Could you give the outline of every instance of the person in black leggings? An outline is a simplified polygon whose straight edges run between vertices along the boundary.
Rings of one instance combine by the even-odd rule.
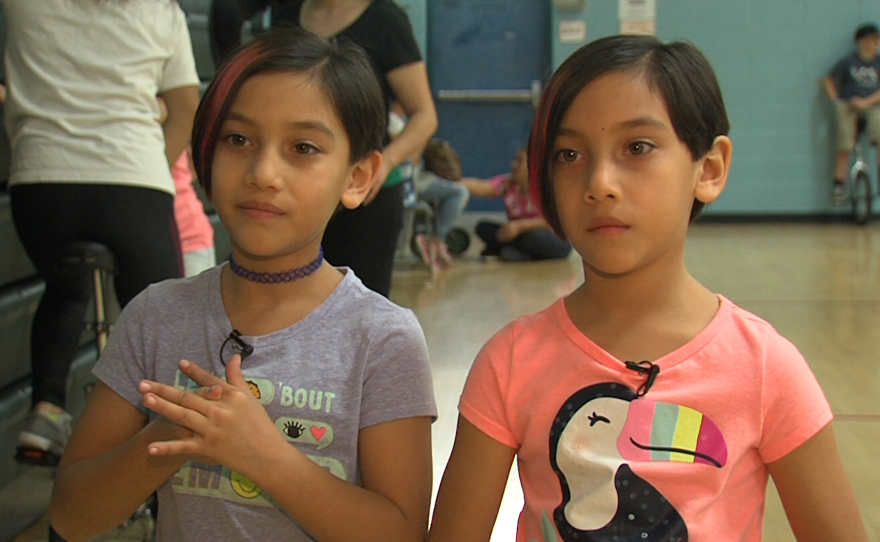
[[[91,287],[90,282],[65,279],[56,269],[63,246],[73,240],[106,244],[116,257],[115,291],[122,306],[152,282],[181,276],[179,239],[173,213],[175,188],[169,169],[188,145],[199,96],[199,83],[185,15],[177,2],[77,2],[73,7],[65,0],[2,0],[8,27],[6,69],[8,93],[5,111],[11,146],[10,194],[13,223],[24,248],[47,285],[33,321],[31,344],[33,406],[18,437],[17,460],[51,466],[59,461],[71,432],[72,416],[66,410],[66,381],[82,335]],[[169,114],[162,125],[158,97],[163,100]],[[90,29],[89,39],[82,39],[85,26]]]
[[[46,283],[46,288],[34,318],[31,345],[34,401],[46,401],[59,406],[65,405],[67,380],[70,362],[76,354],[91,293],[79,283],[72,284],[57,272],[58,250],[70,241],[89,240],[107,245],[116,258],[118,271],[114,277],[114,288],[118,302],[123,307],[138,293],[151,283],[182,276],[179,255],[179,238],[173,211],[173,196],[160,191],[136,187],[89,184],[25,184],[11,187],[11,207],[18,235],[30,259]]]

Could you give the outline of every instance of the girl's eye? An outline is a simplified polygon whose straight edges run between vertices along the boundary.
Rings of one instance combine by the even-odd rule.
[[[308,143],[297,143],[294,147],[295,152],[298,154],[305,155],[312,154],[317,152],[317,148],[315,146]]]
[[[579,158],[580,154],[579,152],[571,149],[564,149],[556,153],[556,160],[563,162],[570,163],[575,162]]]
[[[653,146],[645,142],[636,142],[629,144],[628,149],[629,153],[636,156],[643,155],[649,152],[653,149]]]
[[[231,134],[226,136],[225,140],[231,145],[237,147],[242,147],[247,145],[250,141],[246,137],[240,134]]]

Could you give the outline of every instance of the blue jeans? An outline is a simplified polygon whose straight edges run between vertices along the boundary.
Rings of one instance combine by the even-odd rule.
[[[467,187],[460,183],[439,178],[418,194],[419,199],[426,200],[436,199],[438,203],[437,216],[438,228],[438,235],[441,240],[445,240],[448,234],[463,211],[468,201],[469,193]]]

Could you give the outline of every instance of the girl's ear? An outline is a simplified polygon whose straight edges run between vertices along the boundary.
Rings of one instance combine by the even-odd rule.
[[[351,176],[348,186],[343,193],[341,198],[341,202],[343,206],[349,209],[355,209],[365,200],[381,167],[383,159],[381,152],[377,151],[373,151],[352,166]]]
[[[699,176],[695,190],[695,199],[707,204],[713,202],[724,191],[729,172],[732,153],[732,143],[728,136],[717,136],[712,147],[703,158]]]

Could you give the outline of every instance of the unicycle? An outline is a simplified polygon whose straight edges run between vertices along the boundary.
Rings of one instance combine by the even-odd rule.
[[[856,139],[854,150],[854,162],[849,173],[851,203],[855,222],[861,225],[865,224],[872,218],[873,192],[867,164],[864,155],[864,150],[861,138],[866,125],[865,117],[860,117],[857,124]]]

